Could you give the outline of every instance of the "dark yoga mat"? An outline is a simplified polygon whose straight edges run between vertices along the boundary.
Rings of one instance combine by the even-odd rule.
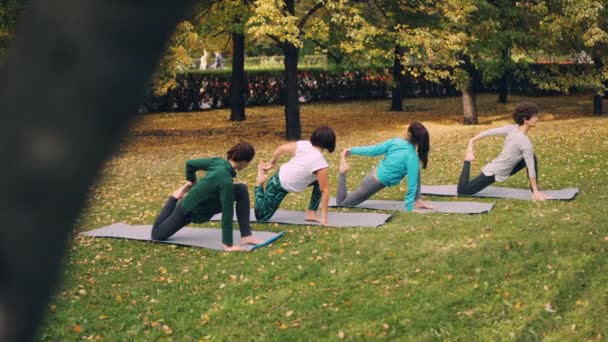
[[[391,216],[390,214],[374,213],[354,213],[328,212],[328,222],[327,226],[334,227],[377,227],[385,223]],[[283,210],[279,209],[268,222],[269,223],[298,224],[296,225],[319,225],[318,222],[304,220],[305,212],[300,211]],[[254,210],[251,208],[250,218],[251,222],[256,222],[255,217]],[[211,221],[217,221],[221,220],[222,214],[218,214],[212,217]],[[235,213],[234,220],[237,219]],[[320,216],[319,211],[316,215]]]
[[[473,195],[461,197],[480,197],[503,198],[509,199],[532,200],[531,195],[531,191],[528,189],[521,189],[502,187],[490,186]],[[442,196],[459,196],[456,191],[457,187],[456,185],[439,185],[433,186],[427,185],[423,185],[421,189],[422,194]],[[566,189],[554,190],[540,190],[545,194],[549,196],[554,200],[570,200],[575,198],[579,190],[578,188],[564,188]]]
[[[186,227],[182,229],[165,241],[158,241],[152,240],[150,235],[152,226],[148,225],[141,225],[133,226],[123,223],[116,223],[108,226],[80,233],[86,236],[113,238],[119,238],[148,241],[171,244],[207,248],[217,250],[223,250],[221,238],[221,229],[199,228],[194,228]],[[283,235],[284,232],[277,233],[258,231],[253,231],[253,236],[265,241],[257,245],[250,245],[244,246],[250,251],[268,245]],[[240,233],[237,231],[233,231],[233,240],[236,244],[240,240]]]
[[[435,209],[417,209],[417,212],[424,213],[452,213],[475,214],[486,213],[491,211],[495,203],[470,202],[452,201],[424,201],[435,207]],[[403,201],[385,200],[367,200],[362,203],[353,207],[368,209],[405,211],[405,206]],[[341,207],[335,205],[335,198],[331,198],[329,204],[332,207]]]

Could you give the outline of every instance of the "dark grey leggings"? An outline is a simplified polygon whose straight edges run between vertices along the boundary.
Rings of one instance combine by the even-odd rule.
[[[339,205],[347,207],[353,207],[364,202],[371,197],[377,192],[385,188],[386,187],[375,178],[376,170],[374,167],[365,177],[357,189],[347,195],[346,182],[346,173],[340,173],[338,176],[338,189],[336,195],[336,205]],[[420,199],[421,194],[420,189],[421,178],[419,175],[418,180],[418,186],[416,190],[416,199]]]
[[[339,173],[339,179],[336,197],[336,204],[340,206],[356,206],[369,198],[377,192],[383,189],[384,185],[379,182],[374,175],[375,169],[372,170],[363,180],[356,190],[347,194],[346,173]]]
[[[192,222],[191,215],[184,212],[184,211],[177,199],[171,195],[162,209],[153,225],[151,236],[152,240],[166,240],[182,228]],[[246,184],[234,184],[234,196],[236,204],[236,211],[241,237],[251,236],[250,219],[250,202],[248,190]],[[206,222],[210,220],[213,214],[203,218],[200,222]]]
[[[336,197],[336,205],[343,206],[355,206],[363,202],[385,187],[376,179],[375,175],[376,169],[372,169],[364,179],[356,190],[347,194],[346,173],[340,173]],[[420,176],[417,188],[416,199],[419,199],[421,195],[420,180]]]
[[[481,172],[478,176],[471,180],[469,180],[470,174],[470,161],[464,161],[463,169],[462,169],[458,184],[457,191],[458,195],[472,195],[482,190],[496,181],[494,175],[490,176],[487,176],[482,173]],[[518,172],[525,167],[525,160],[522,160],[516,164],[510,174],[513,175]],[[536,173],[536,178],[538,182],[538,162],[535,154],[534,156],[534,161]]]

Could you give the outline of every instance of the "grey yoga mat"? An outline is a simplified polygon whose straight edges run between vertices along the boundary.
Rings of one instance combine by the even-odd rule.
[[[390,214],[374,213],[351,213],[329,212],[328,215],[328,222],[327,226],[334,227],[377,227],[385,223],[391,216]],[[273,223],[293,224],[302,225],[319,225],[318,222],[304,220],[305,212],[299,211],[283,210],[279,209],[268,222]],[[222,214],[218,214],[212,217],[211,221],[217,221],[221,220]],[[256,222],[253,208],[251,210],[250,218],[251,222]],[[236,220],[236,215],[234,215],[234,219]],[[321,216],[318,212],[317,215]]]
[[[192,228],[186,227],[182,229],[165,241],[156,241],[151,239],[151,232],[152,226],[148,225],[141,225],[133,226],[123,223],[116,223],[108,226],[80,233],[86,236],[116,238],[150,241],[162,243],[207,248],[215,250],[223,250],[221,238],[221,229],[199,228]],[[249,245],[245,247],[250,251],[268,245],[283,235],[284,232],[277,233],[258,231],[253,231],[253,236],[265,241],[257,245]],[[236,244],[240,239],[240,233],[237,231],[233,231],[233,238]]]
[[[471,202],[451,201],[425,201],[433,206],[436,209],[418,209],[417,211],[421,213],[453,213],[474,214],[478,214],[490,212],[494,205],[494,203]],[[392,210],[405,211],[404,201],[384,200],[367,200],[362,203],[353,207],[360,208],[382,210]],[[335,198],[331,198],[329,205],[332,207],[340,207],[335,205]]]
[[[490,186],[469,197],[482,197],[505,198],[509,199],[532,200],[530,189],[521,189],[502,187]],[[442,196],[458,196],[456,189],[457,189],[457,185],[436,185],[432,186],[428,185],[423,185],[420,191],[424,194]],[[575,198],[579,190],[578,188],[565,188],[558,190],[540,190],[545,194],[549,196],[554,200],[570,200]]]

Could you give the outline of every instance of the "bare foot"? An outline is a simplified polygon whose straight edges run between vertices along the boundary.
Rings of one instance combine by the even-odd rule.
[[[188,191],[192,188],[193,184],[192,182],[188,181],[186,183],[179,188],[175,190],[172,196],[178,200],[183,198]]]
[[[432,205],[427,202],[424,201],[420,199],[418,200],[416,200],[414,206],[415,209],[435,209]]]
[[[223,250],[226,251],[230,252],[235,251],[245,251],[247,250],[244,246],[240,245],[235,245],[231,246],[223,245]]]
[[[309,221],[320,222],[320,220],[317,216],[315,211],[309,210],[307,210],[305,218],[305,221]]]
[[[267,176],[264,169],[266,165],[266,163],[264,163],[260,162],[260,163],[258,166],[258,171],[256,177],[256,186],[260,186],[264,184],[267,178]]]
[[[339,173],[346,173],[350,168],[349,164],[348,163],[344,157],[341,157],[339,167]]]
[[[248,235],[250,236],[243,237],[241,238],[240,243],[242,245],[255,245],[260,244],[264,241],[260,239],[253,236],[254,235]]]
[[[465,154],[465,161],[473,161],[475,158],[473,150],[473,144],[471,143],[469,143]]]
[[[343,158],[349,157],[350,153],[349,149],[345,149],[340,153],[340,157]]]

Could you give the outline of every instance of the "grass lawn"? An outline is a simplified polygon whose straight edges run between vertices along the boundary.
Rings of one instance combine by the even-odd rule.
[[[606,340],[608,332],[608,200],[608,117],[591,117],[591,95],[532,98],[542,109],[539,125],[530,132],[539,160],[541,188],[580,187],[580,193],[574,201],[534,202],[498,199],[492,213],[480,215],[419,214],[396,212],[388,223],[375,229],[254,224],[254,230],[287,231],[285,236],[270,246],[250,253],[229,253],[142,242],[75,237],[66,259],[63,281],[51,299],[39,338],[46,341],[94,339],[117,341],[279,340],[284,341],[389,339],[394,340]],[[229,110],[139,116],[127,132],[124,144],[116,147],[117,154],[106,163],[97,182],[90,190],[90,204],[78,221],[75,233],[122,221],[132,224],[151,224],[164,201],[183,181],[185,159],[222,155],[239,139],[251,141],[258,151],[254,162],[269,159],[275,147],[284,142],[283,107],[250,107],[246,123],[228,123]],[[484,129],[510,123],[510,111],[523,97],[512,97],[507,105],[498,105],[494,94],[478,98],[480,126],[461,126],[461,98],[406,100],[406,112],[387,112],[388,101],[302,105],[302,128],[306,139],[317,125],[330,124],[338,135],[337,152],[326,155],[331,165],[331,192],[335,192],[339,151],[348,146],[373,144],[404,133],[410,121],[419,120],[428,127],[432,138],[429,165],[422,175],[425,185],[456,183],[468,139]],[[477,144],[473,174],[500,151],[503,139],[487,138]],[[352,156],[348,183],[354,188],[379,159]],[[305,209],[311,192],[287,195],[283,209]],[[382,190],[376,198],[401,200],[406,189],[404,184]],[[524,170],[502,185],[527,188]],[[255,165],[237,175],[253,190]],[[217,223],[202,225],[219,228]]]

